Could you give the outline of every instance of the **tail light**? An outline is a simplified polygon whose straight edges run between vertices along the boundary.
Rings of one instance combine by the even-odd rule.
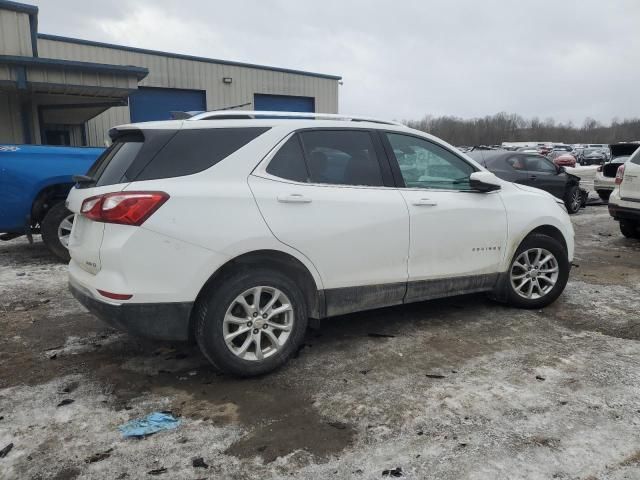
[[[81,214],[92,220],[99,222],[138,226],[142,225],[153,213],[169,199],[169,194],[162,192],[139,192],[124,192],[110,193],[85,199],[81,207]]]
[[[617,170],[615,179],[615,183],[616,185],[620,185],[622,183],[624,175],[625,167],[625,166],[623,163]]]

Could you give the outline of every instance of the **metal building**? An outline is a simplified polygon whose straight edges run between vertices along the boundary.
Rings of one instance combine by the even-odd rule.
[[[25,143],[81,145],[103,145],[109,128],[114,125],[131,122],[168,119],[173,111],[214,110],[234,107],[250,110],[263,110],[338,113],[338,92],[340,77],[331,75],[156,51],[37,33],[38,10],[35,6],[0,0],[0,143]]]

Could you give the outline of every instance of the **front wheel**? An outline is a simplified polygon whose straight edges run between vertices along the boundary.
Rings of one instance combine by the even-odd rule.
[[[568,213],[573,214],[577,213],[580,209],[582,204],[582,194],[579,187],[574,185],[569,187],[565,194],[564,202],[567,209]]]
[[[640,223],[628,220],[620,220],[619,222],[620,230],[623,235],[628,238],[632,238],[636,239],[640,238]]]
[[[49,209],[41,223],[41,232],[43,241],[45,245],[56,257],[65,262],[70,262],[70,255],[68,249],[68,245],[74,218],[74,214],[65,207],[64,203],[61,202],[56,204]]]
[[[525,238],[517,250],[509,268],[506,284],[507,301],[512,305],[522,308],[541,308],[547,306],[557,299],[564,289],[568,281],[570,266],[567,253],[563,246],[554,238],[540,234],[534,234]]]
[[[296,351],[302,343],[308,323],[305,297],[297,284],[280,272],[264,269],[253,269],[236,273],[210,289],[198,303],[195,336],[200,349],[216,368],[226,373],[243,377],[260,375],[271,371],[283,365]]]
[[[608,202],[609,199],[612,192],[608,190],[598,190],[597,192],[599,196],[603,202]]]

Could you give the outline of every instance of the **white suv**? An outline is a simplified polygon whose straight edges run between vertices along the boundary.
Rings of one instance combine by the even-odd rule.
[[[70,288],[79,301],[108,324],[141,335],[161,339],[196,340],[204,354],[222,371],[242,376],[257,375],[282,365],[300,346],[309,321],[357,311],[473,292],[487,292],[497,299],[519,307],[540,308],[556,300],[566,285],[574,249],[573,227],[561,201],[540,190],[502,181],[453,147],[436,138],[395,123],[339,116],[265,112],[203,113],[186,120],[123,125],[109,131],[114,142],[70,193],[67,206],[77,214],[70,240]]]
[[[638,148],[628,160],[618,167],[615,179],[615,187],[609,198],[609,211],[612,217],[619,221],[621,233],[626,237],[640,239],[640,148]]]

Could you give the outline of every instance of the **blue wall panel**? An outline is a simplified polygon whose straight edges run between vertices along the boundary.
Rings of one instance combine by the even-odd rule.
[[[170,111],[202,111],[206,110],[206,98],[205,91],[163,88],[139,87],[137,91],[133,93],[129,96],[129,103],[131,119],[132,122],[139,122],[159,120],[167,120],[171,119]]]
[[[312,97],[279,95],[258,94],[254,94],[254,109],[257,111],[277,111],[300,112],[315,112],[315,99]]]

